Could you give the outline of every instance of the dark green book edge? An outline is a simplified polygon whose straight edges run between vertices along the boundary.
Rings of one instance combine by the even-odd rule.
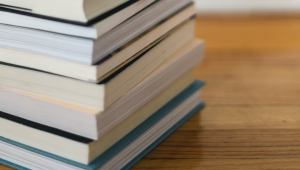
[[[127,170],[129,169],[152,150],[160,143],[172,133],[184,123],[191,117],[201,109],[204,105],[204,103],[201,103],[196,107],[187,115],[174,126],[167,132],[151,145],[147,148],[140,154],[134,159],[124,167],[123,166],[122,170]],[[28,169],[23,167],[12,163],[4,160],[0,159],[0,164],[2,164],[18,170],[30,170]]]
[[[31,170],[26,168],[25,168],[21,166],[15,164],[4,160],[2,159],[0,159],[0,164],[10,167],[17,170]]]
[[[66,159],[28,146],[22,144],[2,137],[0,137],[0,141],[6,142],[16,146],[39,154],[60,161],[83,169],[90,170],[95,170],[103,165],[132,142],[150,128],[174,109],[202,87],[205,83],[200,81],[196,81],[187,88],[158,111],[144,122],[136,128],[126,136],[105,152],[97,158],[90,164],[86,165]],[[123,168],[127,169],[134,165],[139,160],[156,146],[170,134],[188,119],[200,109],[204,106],[203,102],[196,107],[189,113],[180,121],[167,132],[163,135],[155,142],[144,151],[128,164]],[[11,163],[0,159],[0,163],[11,167],[16,166],[12,168],[23,170],[27,170],[27,169]]]

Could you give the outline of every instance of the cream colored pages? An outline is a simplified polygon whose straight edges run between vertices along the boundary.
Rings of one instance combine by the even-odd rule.
[[[18,10],[18,8],[24,8],[26,12],[53,17],[56,18],[62,18],[68,20],[84,22],[88,21],[83,10],[83,0],[71,0],[73,1],[67,0],[0,0],[0,4],[8,5],[17,8],[11,8]]]
[[[5,8],[10,9],[16,10],[24,12],[32,13],[45,16],[72,21],[80,22],[85,23],[94,18],[128,1],[129,0],[0,0],[0,4],[6,5]]]
[[[141,108],[135,112],[129,117],[124,121],[103,136],[98,140],[91,145],[90,150],[96,152],[89,152],[91,153],[90,157],[91,161],[96,158],[121,139],[134,129],[136,127],[152,115],[162,107],[168,102],[191,84],[194,80],[194,70],[191,70],[176,81],[170,86],[162,92]]]
[[[177,95],[190,84],[193,82],[194,78],[193,70],[184,75],[175,82],[161,93],[129,117],[119,125],[98,140],[90,144],[82,143],[49,133],[36,129],[29,127],[4,119],[0,118],[0,136],[12,140],[17,141],[23,144],[48,152],[71,160],[85,164],[88,164],[114,144],[149,117],[153,114],[160,108]]]

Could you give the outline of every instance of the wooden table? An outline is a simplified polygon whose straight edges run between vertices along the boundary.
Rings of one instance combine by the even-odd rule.
[[[197,19],[197,36],[206,40],[206,59],[197,69],[197,78],[206,81],[207,85],[203,89],[203,100],[207,103],[206,108],[196,115],[137,164],[133,169],[138,170],[240,170],[300,170],[300,19],[288,17],[266,18],[225,18],[221,19],[209,18],[203,18]],[[10,170],[10,169],[0,165],[0,170]]]

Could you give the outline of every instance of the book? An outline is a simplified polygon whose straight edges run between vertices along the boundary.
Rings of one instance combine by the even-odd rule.
[[[99,139],[94,141],[73,135],[61,132],[62,133],[56,133],[55,129],[35,123],[6,114],[0,114],[0,136],[26,145],[70,160],[84,164],[89,164],[96,158],[102,154],[108,149],[129,133],[135,128],[147,119],[181,92],[190,86],[194,81],[194,70],[191,70],[173,83],[143,106],[114,128]]]
[[[175,53],[139,84],[123,96],[106,110],[102,112],[101,111],[67,103],[60,101],[22,92],[18,92],[0,89],[0,110],[4,112],[30,120],[39,123],[85,137],[93,139],[97,139],[110,130],[129,116],[138,108],[150,100],[153,95],[158,94],[169,83],[176,80],[174,77],[179,77],[197,65],[202,60],[203,48],[203,41],[195,39],[187,44]],[[18,101],[18,107],[14,107],[16,103],[15,101]],[[121,112],[123,116],[119,116]],[[121,88],[125,88],[122,85]]]
[[[25,1],[19,0],[0,0],[0,10],[8,11],[17,13],[49,19],[55,19],[55,18],[68,21],[72,21],[75,23],[86,23],[97,17],[102,14],[103,14],[121,5],[130,2],[127,0],[80,0],[76,1],[66,0],[46,0],[42,2],[38,0],[29,0]]]
[[[0,64],[0,88],[11,90],[18,92],[24,92],[29,94],[36,95],[69,103],[102,111],[106,109],[123,95],[145,78],[149,74],[181,48],[187,43],[193,39],[193,34],[184,36],[187,29],[180,29],[179,31],[165,38],[150,48],[140,54],[132,60],[125,63],[125,65],[114,70],[97,84],[90,83],[59,76],[12,66],[10,65]],[[192,29],[193,24],[187,25]]]
[[[2,137],[0,137],[0,143],[1,149],[0,154],[0,158],[8,162],[2,161],[5,165],[12,166],[10,163],[19,165],[29,169],[70,169],[68,170],[76,169],[89,170],[116,169],[129,168],[169,135],[185,121],[203,107],[203,103],[200,102],[200,95],[198,91],[203,83],[201,82],[195,82],[167,104],[131,132],[99,157],[89,165],[85,165],[42,151]]]
[[[132,17],[100,37],[96,39],[91,39],[73,36],[69,36],[61,34],[38,30],[2,24],[0,26],[0,47],[33,53],[55,58],[79,63],[89,65],[99,64],[107,58],[111,57],[111,53],[115,51],[147,30],[155,25],[165,21],[167,19],[172,19],[177,25],[195,14],[195,9],[194,5],[187,5],[192,0],[181,0],[175,3],[174,0],[164,0],[154,4],[152,8],[148,8],[140,12],[139,14]],[[140,17],[145,16],[146,18]]]
[[[131,17],[150,5],[156,2],[155,0],[130,0],[115,9],[109,11],[104,14],[99,16],[85,24],[70,22],[63,20],[64,21],[58,20],[52,20],[24,15],[1,9],[0,6],[0,24],[12,25],[16,26],[41,30],[58,33],[62,34],[94,39],[102,35],[120,24]]]
[[[153,27],[119,49],[111,54],[111,57],[102,62],[97,65],[90,66],[62,60],[26,52],[18,51],[4,48],[0,48],[0,54],[6,54],[4,55],[0,55],[0,60],[4,64],[10,64],[46,72],[95,83],[100,82],[102,79],[118,70],[120,68],[138,57],[146,51],[152,48],[160,43],[161,49],[165,50],[171,46],[178,46],[178,44],[184,43],[190,40],[194,37],[194,20],[189,19],[181,23],[175,22],[171,19]],[[18,77],[18,75],[10,75],[11,71],[5,70],[0,66],[0,70],[1,77]],[[163,40],[166,45],[161,45]],[[11,84],[7,85],[11,87]]]
[[[74,0],[42,0],[0,0],[0,163],[21,170],[51,170],[55,169],[72,170],[103,170],[120,169],[127,170],[155,147],[188,119],[205,106],[201,99],[200,88],[206,83],[194,79],[196,66],[202,61],[204,53],[204,41],[195,38],[195,26],[196,8],[193,0]]]

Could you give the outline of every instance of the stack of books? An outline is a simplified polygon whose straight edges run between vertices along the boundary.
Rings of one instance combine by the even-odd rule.
[[[205,83],[195,80],[194,69],[202,59],[204,42],[194,38],[194,28],[195,8],[192,0],[36,0],[0,0],[0,139],[0,163],[16,169],[49,170],[105,170],[128,169],[132,166],[201,108],[203,104],[200,100],[199,88]]]

